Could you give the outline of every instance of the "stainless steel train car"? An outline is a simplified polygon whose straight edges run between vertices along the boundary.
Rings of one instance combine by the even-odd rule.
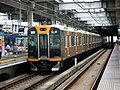
[[[71,65],[72,64],[74,64],[74,60],[72,60],[76,57],[79,58],[81,53],[92,50],[94,48],[101,46],[103,43],[103,38],[97,34],[91,33],[86,31],[78,30],[76,31],[72,28],[67,27],[60,25],[42,25],[44,26],[39,26],[33,27],[28,30],[28,62],[30,62],[30,65],[31,69],[35,71],[40,70],[48,70],[57,71],[61,69]]]

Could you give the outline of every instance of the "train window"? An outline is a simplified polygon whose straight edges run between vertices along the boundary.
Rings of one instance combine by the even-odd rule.
[[[66,49],[68,42],[67,38],[69,37],[65,36],[66,41],[65,46]]]
[[[29,44],[30,46],[34,46],[38,43],[35,44],[35,37],[32,37],[32,35],[29,39]]]
[[[37,33],[35,27],[31,28],[28,30],[28,57],[34,58],[38,58],[38,40]]]
[[[56,30],[52,30],[51,33],[54,34],[58,33],[58,31]]]
[[[85,36],[85,42],[87,45],[87,33]]]
[[[47,35],[41,35],[39,36],[40,40],[39,38],[40,42],[40,48],[45,49],[47,48],[48,43],[48,39]]]
[[[36,34],[36,31],[31,31],[30,34]]]
[[[61,36],[52,34],[51,36],[50,34],[50,48],[60,48],[60,37]]]
[[[61,31],[57,28],[51,28],[50,34],[59,34],[60,32]]]
[[[38,48],[38,44],[37,41],[38,43],[37,35],[29,35],[28,38],[28,57],[37,58],[38,56],[38,51],[37,53]]]
[[[86,44],[86,35],[84,35],[84,44]]]
[[[87,35],[87,42],[89,45],[89,35]]]
[[[81,37],[79,37],[79,46],[81,43]]]
[[[74,46],[74,42],[75,44],[74,39],[76,37],[72,36],[71,36],[71,46]]]
[[[71,36],[68,37],[69,41],[68,40],[69,43],[71,48]]]
[[[51,28],[50,35],[50,47],[51,49],[56,48],[60,48],[60,30],[57,28]]]

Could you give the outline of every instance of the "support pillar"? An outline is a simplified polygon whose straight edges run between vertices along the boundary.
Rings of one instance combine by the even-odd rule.
[[[113,43],[113,36],[111,36],[111,43]]]
[[[116,20],[119,26],[120,29],[120,9],[117,9],[116,12]],[[119,0],[115,0],[115,8],[119,8],[120,6],[120,1]]]
[[[32,11],[28,11],[28,28],[31,28],[33,25],[33,11],[31,10]]]
[[[51,19],[51,24],[56,24],[56,19],[54,18]]]

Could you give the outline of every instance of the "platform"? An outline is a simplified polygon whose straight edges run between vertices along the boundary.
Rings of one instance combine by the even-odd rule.
[[[22,53],[20,54],[14,55],[16,54],[14,54],[2,56],[2,59],[0,59],[0,69],[1,69],[15,65],[27,62],[27,53]]]
[[[104,72],[100,82],[98,86],[97,90],[120,90],[120,46],[119,45],[115,45],[115,46],[109,60]]]

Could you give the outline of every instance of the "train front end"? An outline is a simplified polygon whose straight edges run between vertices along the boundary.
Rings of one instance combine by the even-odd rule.
[[[60,39],[60,30],[57,28],[49,26],[38,26],[34,27],[28,30],[28,62],[30,62],[30,66],[32,71],[51,70],[53,69],[57,71],[58,70],[60,69],[60,64],[58,63],[62,60],[61,58]],[[56,68],[53,68],[54,67]]]

